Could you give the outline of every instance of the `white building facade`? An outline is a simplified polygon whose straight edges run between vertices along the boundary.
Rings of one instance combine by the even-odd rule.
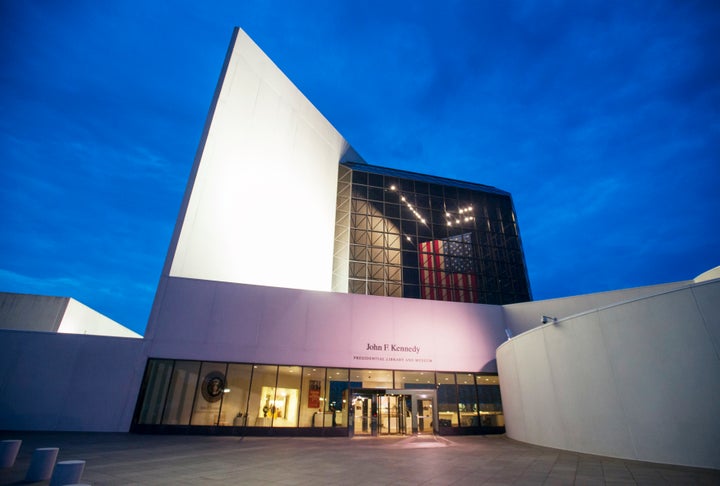
[[[144,338],[136,339],[2,330],[0,334],[0,430],[73,430],[237,434],[346,436],[427,433],[454,434],[506,432],[512,438],[545,446],[641,460],[720,468],[720,461],[712,452],[720,439],[720,312],[720,281],[715,273],[698,280],[537,302],[531,300],[516,217],[510,195],[496,188],[368,165],[346,141],[245,34],[235,30],[175,228]]]

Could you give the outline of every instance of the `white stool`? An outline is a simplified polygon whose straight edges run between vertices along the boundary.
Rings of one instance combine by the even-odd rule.
[[[22,442],[21,440],[2,440],[0,443],[0,468],[8,468],[13,466],[15,461]]]
[[[64,486],[70,484],[75,484],[79,481],[85,466],[85,460],[69,460],[67,461],[61,461],[56,464],[49,485],[52,486]]]
[[[26,475],[25,482],[31,482],[43,481],[50,478],[56,461],[59,450],[59,448],[37,448],[33,453],[28,471]]]

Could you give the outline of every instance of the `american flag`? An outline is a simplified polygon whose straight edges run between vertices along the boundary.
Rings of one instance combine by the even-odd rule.
[[[477,278],[473,261],[471,232],[442,239],[429,241],[419,244],[419,255],[421,286],[421,296],[425,299],[461,302],[476,302]]]

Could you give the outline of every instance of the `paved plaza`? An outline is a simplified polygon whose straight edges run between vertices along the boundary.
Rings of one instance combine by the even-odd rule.
[[[45,485],[49,482],[23,483],[33,450],[39,447],[60,447],[58,461],[79,459],[87,461],[81,482],[94,485],[190,485],[221,484],[254,485],[433,485],[562,485],[639,484],[643,485],[682,484],[720,485],[720,471],[636,462],[568,452],[528,445],[500,436],[476,436],[446,437],[424,436],[389,438],[282,438],[144,435],[113,433],[6,433],[0,433],[0,439],[22,439],[23,443],[14,467],[0,470],[0,484]]]

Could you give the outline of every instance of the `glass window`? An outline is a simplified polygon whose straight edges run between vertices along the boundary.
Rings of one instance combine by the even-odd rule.
[[[301,387],[302,391],[300,403],[300,408],[299,427],[323,427],[323,418],[325,395],[325,368],[314,368],[304,367],[303,372],[302,383]]]
[[[457,427],[459,422],[458,419],[458,412],[457,391],[454,373],[436,373],[438,412],[439,425],[442,427]]]
[[[325,427],[347,427],[348,413],[348,370],[344,369],[328,368],[325,385],[326,397],[324,404],[323,422]]]
[[[253,369],[248,414],[247,426],[268,427],[272,426],[272,419],[275,411],[273,408],[275,397],[275,390],[277,375],[277,366],[273,365],[255,365]]]
[[[359,370],[353,369],[351,372],[351,380],[355,383],[361,383],[361,388],[393,388],[393,372],[390,370],[379,370],[371,369]]]
[[[384,189],[381,187],[369,187],[368,190],[368,198],[372,200],[379,201],[383,201],[384,197]]]
[[[273,418],[273,427],[296,427],[298,423],[298,415],[300,404],[300,399],[301,367],[297,366],[280,366],[278,369],[278,380],[274,402],[272,405],[274,413]]]
[[[475,384],[475,376],[471,373],[458,373],[456,376],[457,380],[458,396],[458,405],[460,417],[460,425],[464,427],[479,426],[478,411],[478,403],[477,390]]]
[[[204,362],[201,368],[199,385],[195,394],[194,406],[191,421],[191,425],[203,425],[208,426],[223,425],[227,425],[226,417],[220,417],[220,410],[221,404],[226,387],[226,372],[227,365],[223,363]]]
[[[376,174],[368,174],[368,185],[378,187],[384,187],[384,179],[382,175]]]
[[[242,426],[247,425],[246,417],[250,385],[250,380],[252,369],[252,365],[246,364],[230,364],[228,367],[226,388],[222,403],[222,415],[225,419],[220,425],[237,426]]]
[[[144,393],[143,404],[138,419],[138,424],[159,424],[161,420],[163,409],[173,367],[173,360],[157,360],[151,359],[148,363],[144,386],[143,385]]]
[[[395,383],[394,387],[398,389],[430,389],[435,388],[435,378],[433,372],[421,371],[394,371],[395,379]]]
[[[190,417],[194,395],[199,376],[200,362],[194,361],[176,361],[172,376],[167,402],[163,418],[163,424],[176,425],[188,425],[190,421]]]
[[[352,171],[352,180],[354,184],[367,184],[368,178],[368,174],[363,172],[356,171]]]
[[[482,426],[497,427],[504,427],[504,422],[498,375],[489,375],[479,374],[475,376],[478,387],[480,422]]]

